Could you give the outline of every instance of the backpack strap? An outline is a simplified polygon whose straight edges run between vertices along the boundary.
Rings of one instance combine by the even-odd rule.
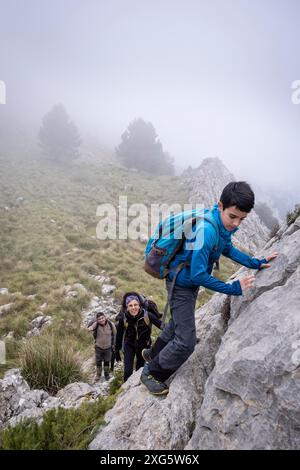
[[[149,326],[150,324],[150,320],[148,312],[144,309],[144,313],[143,318],[146,325]]]
[[[125,313],[124,311],[123,318],[124,329],[127,329],[128,327],[128,319],[127,321]]]
[[[210,218],[206,216],[205,215],[204,220],[205,220],[209,222],[214,227],[217,234],[217,242],[215,246],[214,247],[214,251],[217,251],[219,246],[220,236],[219,230],[217,226],[214,221]],[[220,269],[220,264],[219,259],[215,261],[215,269],[218,270]]]
[[[108,318],[107,321],[110,327],[111,331],[111,345],[113,348],[114,344],[114,334],[113,325],[112,323]]]
[[[162,330],[165,326],[165,321],[169,307],[170,301],[172,297],[173,292],[176,280],[179,273],[184,267],[188,265],[188,261],[185,261],[176,266],[176,270],[173,278],[169,294],[168,295],[167,302],[165,306],[163,315],[161,323],[161,328]]]
[[[214,247],[214,251],[217,251],[218,249],[220,239],[220,235],[219,230],[217,226],[213,220],[210,217],[204,216],[203,219],[210,223],[215,229],[217,236],[217,242],[215,246]]]

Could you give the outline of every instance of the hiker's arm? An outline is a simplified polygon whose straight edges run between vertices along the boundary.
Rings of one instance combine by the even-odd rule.
[[[97,321],[92,322],[94,323],[89,323],[88,328],[88,330],[93,331],[97,326]]]
[[[150,312],[148,312],[149,318],[151,323],[155,325],[156,327],[161,328],[161,324],[162,324],[161,320],[159,319],[154,315]]]
[[[225,256],[233,260],[246,267],[254,269],[260,269],[262,264],[268,263],[267,262],[266,258],[260,259],[254,258],[242,252],[233,246],[231,242],[229,242],[225,247],[222,253]]]
[[[112,323],[113,333],[115,343],[116,341],[117,330],[116,327],[114,323]]]
[[[208,274],[207,269],[209,261],[209,255],[213,252],[215,244],[215,238],[212,233],[206,233],[205,240],[202,248],[198,250],[194,250],[192,254],[191,263],[191,282],[196,285],[200,285],[209,289],[215,291],[230,295],[242,295],[242,289],[239,281],[235,281],[232,283],[225,283]]]
[[[117,330],[115,325],[113,324],[115,323],[112,323],[113,339],[113,344],[112,346],[114,350],[116,345],[116,340]]]
[[[122,347],[123,336],[124,330],[124,324],[123,319],[120,319],[117,326],[116,343],[116,352],[120,350]]]

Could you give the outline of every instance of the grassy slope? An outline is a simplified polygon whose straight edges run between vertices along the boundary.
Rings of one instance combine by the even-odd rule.
[[[103,241],[95,239],[97,222],[96,209],[98,204],[110,202],[117,207],[119,195],[128,195],[128,203],[178,203],[183,204],[187,202],[188,196],[177,177],[155,177],[145,174],[140,174],[105,163],[95,166],[73,165],[63,168],[48,165],[37,161],[27,162],[17,158],[7,161],[0,157],[0,228],[0,287],[8,287],[10,295],[0,295],[0,305],[14,301],[13,310],[0,317],[0,337],[14,330],[16,340],[8,343],[8,367],[14,365],[13,352],[17,348],[18,342],[30,328],[30,321],[35,317],[40,305],[47,302],[48,306],[44,313],[52,316],[54,320],[52,328],[55,334],[67,337],[77,349],[83,350],[91,346],[91,336],[80,328],[81,311],[92,296],[100,294],[99,284],[90,278],[88,274],[99,274],[104,269],[117,287],[115,295],[118,301],[128,289],[140,290],[147,295],[153,295],[161,310],[165,301],[164,283],[148,276],[143,270],[143,254],[145,245],[137,241]],[[90,292],[73,300],[64,300],[63,286],[80,281]],[[222,265],[221,278],[226,279],[235,269],[234,264],[226,260]],[[198,300],[198,306],[209,298],[208,292]],[[24,201],[16,206],[15,202],[18,197],[24,197]],[[36,293],[35,299],[29,300],[25,296]],[[10,211],[3,210],[4,206],[10,206]],[[125,185],[133,187],[125,191]]]

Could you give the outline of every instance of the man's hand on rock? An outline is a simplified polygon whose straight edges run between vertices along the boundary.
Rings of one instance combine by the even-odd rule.
[[[249,288],[253,287],[254,282],[255,278],[255,276],[253,275],[248,275],[250,276],[246,276],[240,279],[239,280],[243,293],[247,291]]]
[[[263,268],[270,268],[271,266],[272,265],[268,263],[273,260],[277,257],[279,253],[277,252],[273,252],[273,253],[265,258],[267,260],[268,264],[265,264],[265,263],[260,266],[261,270]]]

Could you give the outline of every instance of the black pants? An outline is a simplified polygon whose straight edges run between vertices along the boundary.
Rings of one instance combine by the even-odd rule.
[[[124,382],[131,376],[133,372],[134,362],[135,356],[136,358],[136,365],[135,369],[137,370],[142,367],[143,367],[145,362],[141,354],[142,350],[143,349],[137,349],[133,346],[125,342],[124,347]]]
[[[172,317],[160,335],[162,347],[149,365],[149,371],[155,378],[161,381],[167,380],[188,358],[192,353],[196,344],[195,311],[195,306],[199,287],[190,288],[186,288],[175,285],[170,303],[171,313]],[[168,293],[170,292],[171,284],[168,280],[166,283]]]
[[[95,346],[96,363],[97,367],[101,367],[103,360],[105,366],[109,365],[110,361],[111,361],[112,349],[113,348],[103,349],[102,349],[97,346]]]

